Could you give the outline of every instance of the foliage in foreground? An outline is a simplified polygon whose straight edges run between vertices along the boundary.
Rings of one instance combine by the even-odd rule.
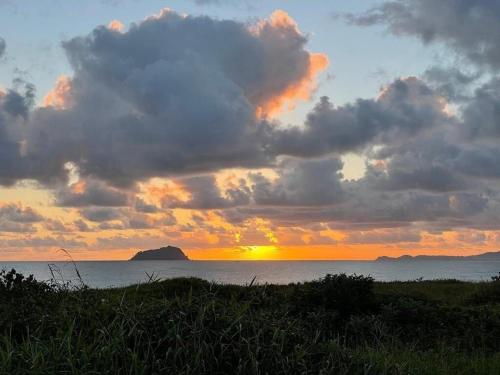
[[[0,273],[0,374],[53,374],[57,373],[94,374],[423,374],[500,374],[500,282],[482,283],[467,283],[450,280],[432,282],[376,283],[370,278],[361,276],[329,275],[317,281],[284,286],[268,285],[237,286],[214,284],[198,279],[174,279],[118,289],[95,290],[84,287],[77,290],[39,282],[11,271]]]

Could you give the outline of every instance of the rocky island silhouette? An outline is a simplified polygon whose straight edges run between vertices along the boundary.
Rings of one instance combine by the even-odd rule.
[[[174,246],[170,246],[162,247],[157,249],[153,249],[141,251],[138,251],[129,261],[148,260],[190,260],[183,252],[180,248]]]

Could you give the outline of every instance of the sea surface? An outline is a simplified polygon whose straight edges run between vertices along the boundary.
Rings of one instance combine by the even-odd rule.
[[[415,261],[417,260],[392,262],[370,261],[132,261],[81,261],[73,263],[69,262],[0,262],[0,269],[13,269],[26,275],[33,274],[37,280],[48,280],[55,279],[60,282],[71,282],[74,286],[80,283],[75,267],[86,285],[99,288],[115,287],[147,282],[149,280],[191,276],[221,283],[239,284],[262,283],[284,284],[319,279],[327,274],[344,273],[348,274],[369,275],[379,281],[427,279],[438,279],[451,278],[472,281],[490,280],[491,276],[497,275],[500,271],[500,261],[447,260]]]

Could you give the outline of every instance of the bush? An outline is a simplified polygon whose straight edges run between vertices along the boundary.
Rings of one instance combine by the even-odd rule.
[[[475,293],[469,298],[468,302],[479,305],[484,304],[500,304],[500,280],[494,281],[486,285],[481,289]]]
[[[50,302],[54,293],[53,288],[47,283],[36,281],[32,275],[26,277],[13,270],[8,271],[2,270],[0,273],[0,331],[9,331],[16,338],[20,338],[22,334],[29,331],[30,325],[38,325],[41,319],[46,313],[44,312],[45,308]]]
[[[11,271],[0,273],[0,374],[44,374],[67,373],[92,374],[158,374],[163,373],[186,374],[304,374],[477,374],[500,373],[500,312],[495,305],[472,306],[449,303],[447,299],[437,300],[431,289],[437,285],[446,289],[448,284],[427,282],[419,298],[407,295],[417,285],[412,282],[393,285],[382,294],[376,293],[373,278],[360,276],[328,275],[317,281],[287,285],[263,285],[241,286],[216,284],[193,278],[184,278],[160,281],[124,288],[101,290],[85,288],[73,289],[45,284]],[[486,290],[494,283],[475,284],[474,289]]]
[[[296,310],[301,311],[306,311],[316,308],[322,308],[338,312],[341,317],[347,317],[356,313],[367,313],[376,309],[377,305],[373,289],[374,278],[362,276],[341,274],[335,275],[328,274],[320,280],[296,285],[292,296],[292,300]]]
[[[13,269],[9,271],[3,270],[0,271],[0,298],[5,297],[24,297],[27,295],[34,295],[46,292],[51,290],[51,286],[46,283],[37,281],[34,279],[33,275],[26,277]]]

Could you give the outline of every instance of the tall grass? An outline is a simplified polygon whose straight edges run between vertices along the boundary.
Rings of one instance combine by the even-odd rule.
[[[150,283],[125,288],[98,290],[80,287],[75,290],[66,285],[41,283],[12,271],[0,273],[0,374],[306,374],[500,374],[500,301],[497,293],[500,283],[425,282],[425,288],[416,287],[414,283],[376,283],[370,278],[361,276],[329,275],[317,281],[284,286],[268,285],[239,286],[214,284],[198,279],[187,278],[159,281],[153,278]],[[464,291],[462,297],[455,300],[442,297],[442,288],[453,286]]]

